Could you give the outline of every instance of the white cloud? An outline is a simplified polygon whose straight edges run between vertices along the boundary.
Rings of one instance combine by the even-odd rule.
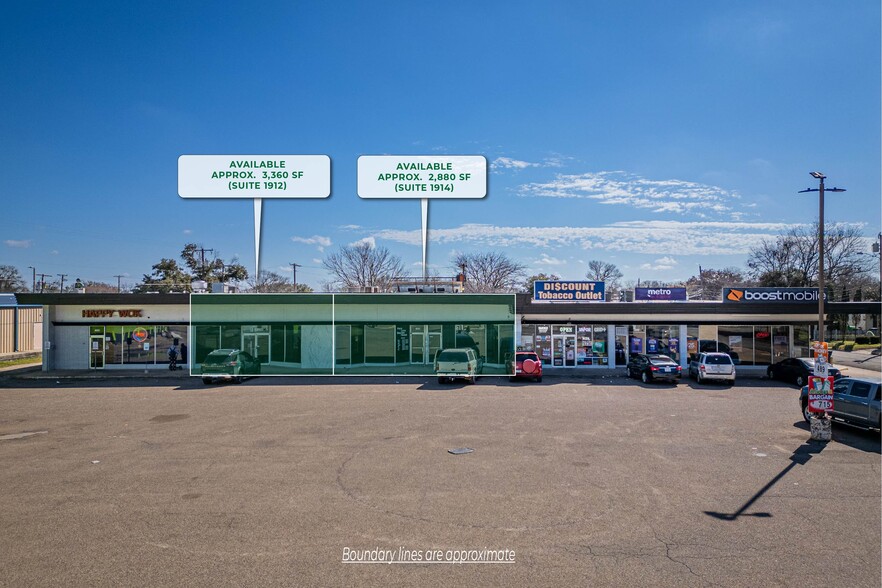
[[[659,212],[687,214],[700,218],[732,212],[732,201],[740,198],[738,193],[715,186],[681,180],[652,180],[621,171],[603,171],[573,175],[559,174],[551,182],[526,184],[520,187],[520,193],[529,196],[559,198],[581,198],[595,200],[603,204],[622,205]]]
[[[606,252],[624,252],[645,253],[649,251],[663,251],[675,247],[678,255],[745,254],[764,239],[772,238],[792,226],[784,223],[761,223],[713,221],[628,221],[597,227],[578,227],[566,226],[546,227],[524,226],[500,226],[480,224],[466,224],[454,228],[429,230],[429,240],[434,243],[497,247],[526,246],[540,249],[567,248],[571,250],[574,245],[585,250],[600,250]],[[416,246],[421,245],[420,230],[387,229],[374,233],[372,237]]]
[[[184,229],[183,232],[183,234],[188,235],[192,234],[192,230],[190,229]]]
[[[541,162],[531,162],[505,157],[498,157],[490,163],[491,170],[497,173],[506,169],[520,170],[532,167],[538,168],[555,167],[563,167],[563,157],[559,156],[554,156],[545,159]]]
[[[330,238],[318,235],[306,238],[297,236],[292,236],[290,241],[312,245],[316,245],[320,252],[324,251],[324,247],[329,247],[332,243]]]
[[[376,238],[373,236],[369,236],[350,243],[349,246],[357,246],[363,243],[367,243],[370,247],[372,249],[376,248]]]
[[[10,239],[3,242],[9,247],[16,248],[30,248],[34,242],[30,239],[26,240],[14,240]]]
[[[533,261],[532,264],[535,265],[542,265],[555,266],[566,265],[567,261],[553,257],[547,254],[543,253],[540,258]]]
[[[322,264],[323,262],[323,260],[317,258],[313,258],[312,261],[317,264]]]
[[[50,253],[53,255],[58,255],[59,253],[59,251],[57,250],[52,250]]]
[[[649,270],[665,270],[674,269],[678,264],[677,260],[669,256],[666,256],[655,260],[653,263],[645,263],[639,266],[640,269]]]

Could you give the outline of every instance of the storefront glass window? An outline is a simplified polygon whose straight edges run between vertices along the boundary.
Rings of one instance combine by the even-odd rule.
[[[535,346],[535,350],[539,356],[543,364],[550,365],[552,361],[552,338],[550,325],[536,325]]]
[[[486,359],[486,326],[478,324],[473,324],[469,325],[456,325],[456,342],[455,347],[471,347],[476,349],[478,356]]]
[[[753,353],[754,347],[753,330],[753,326],[734,325],[718,326],[718,351],[729,354],[736,365],[754,365],[754,360]]]
[[[390,364],[395,363],[395,329],[394,325],[365,325],[364,329],[365,351],[365,363],[382,364]]]
[[[522,325],[521,330],[521,336],[518,348],[519,350],[530,351],[534,351],[534,337],[536,333],[536,325]]]
[[[123,326],[105,326],[105,363],[108,365],[120,365],[124,363]]]
[[[754,326],[754,365],[770,365],[772,362],[772,343],[773,331],[770,326]]]
[[[151,326],[124,326],[122,344],[124,348],[124,363],[131,364],[151,364],[155,363],[155,327]]]
[[[221,329],[221,348],[228,349],[242,349],[242,331],[240,326],[236,325],[223,325]]]
[[[199,325],[194,327],[195,348],[194,352],[195,356],[195,363],[201,364],[204,359],[211,351],[221,348],[220,343],[220,335],[221,327],[212,325]],[[159,358],[163,360],[166,358]]]
[[[650,354],[655,353],[671,357],[675,361],[679,362],[679,326],[647,326],[646,331],[646,343],[645,352]]]
[[[687,330],[686,334],[687,340],[686,352],[690,361],[694,360],[697,358],[699,351],[699,335],[700,331],[698,326],[687,326]]]
[[[164,325],[156,327],[156,363],[160,364],[169,362],[168,357],[168,350],[173,344],[177,344],[178,350],[178,357],[177,362],[179,365],[186,364],[189,359],[189,347],[187,337],[187,329],[186,325]]]
[[[301,363],[301,329],[300,325],[294,325],[285,329],[285,362],[290,363]]]
[[[772,350],[773,356],[771,360],[772,364],[778,362],[786,358],[790,357],[790,346],[789,335],[790,327],[786,326],[777,326],[772,328]]]
[[[811,325],[797,325],[793,327],[793,342],[792,357],[811,357],[810,349],[811,343],[811,338],[810,334],[812,329]]]

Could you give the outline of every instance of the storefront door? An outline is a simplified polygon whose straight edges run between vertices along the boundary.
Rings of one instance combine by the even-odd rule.
[[[90,335],[90,369],[103,369],[105,364],[105,335]]]
[[[576,335],[554,335],[552,342],[552,365],[558,367],[575,367],[576,363]]]
[[[432,363],[437,352],[441,348],[442,342],[442,334],[440,325],[410,325],[411,334],[410,347],[411,356],[409,361],[413,364],[418,364],[423,365]]]
[[[258,359],[259,363],[264,364],[268,364],[270,355],[270,339],[269,334],[259,333],[249,334],[247,333],[242,335],[243,346],[243,350]]]

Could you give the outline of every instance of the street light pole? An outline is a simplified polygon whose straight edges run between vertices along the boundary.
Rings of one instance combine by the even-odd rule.
[[[818,341],[823,344],[825,342],[824,323],[824,299],[825,295],[824,290],[824,255],[824,202],[825,186],[824,181],[826,177],[822,172],[810,172],[811,176],[819,180],[819,188],[815,189],[809,188],[798,193],[815,192],[819,192],[819,252],[818,295],[819,299],[818,310]],[[835,192],[845,192],[845,189],[835,187],[826,191]]]

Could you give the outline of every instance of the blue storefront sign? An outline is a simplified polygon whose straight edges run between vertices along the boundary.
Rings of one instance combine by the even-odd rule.
[[[535,281],[534,286],[534,301],[539,302],[588,302],[605,300],[605,283],[598,281]]]
[[[635,288],[635,292],[634,301],[683,301],[687,300],[687,293],[686,288],[672,287],[674,288]]]

